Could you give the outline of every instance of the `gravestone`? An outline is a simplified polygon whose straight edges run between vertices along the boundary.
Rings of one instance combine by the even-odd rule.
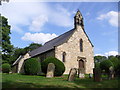
[[[101,75],[101,69],[99,68],[95,68],[94,67],[93,72],[94,81],[99,82],[102,80]]]
[[[74,81],[76,77],[77,73],[77,69],[75,68],[71,68],[70,73],[69,71],[68,81]]]
[[[109,69],[108,78],[109,80],[114,78],[114,68],[111,66]]]
[[[78,71],[78,77],[81,78],[85,78],[85,69],[83,68],[79,68]]]
[[[49,63],[47,68],[47,72],[46,77],[50,78],[54,77],[54,75],[55,65],[53,63]]]

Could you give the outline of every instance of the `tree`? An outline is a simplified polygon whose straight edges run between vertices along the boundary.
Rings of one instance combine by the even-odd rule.
[[[33,43],[30,44],[30,45],[24,48],[15,48],[12,60],[12,62],[13,64],[15,60],[21,55],[25,55],[26,53],[35,49],[42,46],[41,44]]]
[[[96,56],[94,57],[95,63],[97,62],[101,62],[108,59],[107,58],[106,56]]]
[[[10,59],[12,54],[13,49],[13,45],[11,45],[10,38],[9,34],[10,35],[11,34],[10,29],[10,25],[8,25],[7,17],[6,19],[4,16],[0,16],[1,20],[0,18],[0,21],[2,21],[2,25],[0,26],[1,30],[0,32],[2,33],[2,37],[0,41],[2,42],[0,44],[3,46],[0,46],[2,53],[2,58],[3,60],[8,62],[9,63],[10,63]]]
[[[109,60],[105,60],[101,62],[100,65],[101,70],[105,70],[106,74],[107,73],[109,72],[109,68],[112,67],[114,67],[113,63]]]
[[[109,58],[107,59],[114,59],[116,57],[112,55],[107,57]]]
[[[31,43],[29,46],[24,48],[26,51],[31,51],[42,46],[42,44],[35,43]]]
[[[109,60],[113,63],[116,76],[117,75],[119,75],[120,73],[120,59],[118,57],[120,56],[116,55],[118,56],[109,56],[108,59]]]

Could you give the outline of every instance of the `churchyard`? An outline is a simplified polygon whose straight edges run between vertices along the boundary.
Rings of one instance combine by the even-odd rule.
[[[46,59],[41,63],[41,65],[38,62],[35,58],[32,58],[26,61],[24,65],[24,73],[14,73],[7,67],[7,64],[3,65],[2,68],[3,73],[0,73],[2,77],[2,88],[118,88],[119,84],[120,76],[119,78],[119,73],[117,74],[113,68],[108,60],[105,61],[100,63],[100,67],[99,65],[95,65],[95,68],[93,69],[93,73],[85,74],[85,69],[83,68],[71,68],[69,72],[69,74],[63,74],[65,70],[65,67],[63,63],[56,58],[50,57]],[[41,66],[41,70],[40,70],[40,66]],[[102,66],[103,70],[101,68]],[[42,72],[39,72],[41,71],[42,69]],[[107,63],[107,68],[106,66]]]
[[[2,88],[118,88],[118,80],[120,80],[120,78],[116,78],[109,80],[108,81],[107,76],[104,75],[103,77],[102,75],[103,79],[101,82],[97,82],[93,81],[93,78],[89,78],[89,75],[86,74],[84,79],[81,79],[76,76],[76,79],[73,81],[68,81],[67,78],[68,80],[68,75],[64,75],[57,77],[50,78],[46,78],[46,76],[37,76],[27,75],[15,74],[11,74],[0,73],[1,74],[2,74]]]

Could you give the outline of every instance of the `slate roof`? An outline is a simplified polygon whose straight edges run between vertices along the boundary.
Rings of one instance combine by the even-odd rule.
[[[33,57],[37,55],[41,54],[47,51],[54,49],[54,47],[59,45],[67,41],[69,38],[73,33],[75,29],[73,29],[69,31],[51,40],[45,43],[43,46],[36,49],[30,52],[29,53],[31,57]]]

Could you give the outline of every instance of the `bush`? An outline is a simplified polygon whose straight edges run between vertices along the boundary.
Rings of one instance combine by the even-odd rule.
[[[112,62],[109,60],[105,60],[100,63],[100,67],[102,70],[106,70],[104,71],[108,73],[110,67],[113,66],[114,67]]]
[[[11,69],[11,68],[10,64],[6,63],[5,63],[3,64],[2,65],[2,72],[5,73],[9,73]]]
[[[65,69],[65,67],[63,63],[59,60],[56,58],[52,57],[48,57],[48,58],[44,60],[41,64],[42,72],[46,74],[47,72],[47,68],[49,63],[53,63],[55,66],[55,70],[54,75],[56,76],[60,76],[64,73]]]
[[[40,66],[40,62],[37,62],[39,61],[35,58],[29,58],[31,59],[27,59],[25,62],[24,67],[25,74],[30,75],[37,75],[41,68]]]

